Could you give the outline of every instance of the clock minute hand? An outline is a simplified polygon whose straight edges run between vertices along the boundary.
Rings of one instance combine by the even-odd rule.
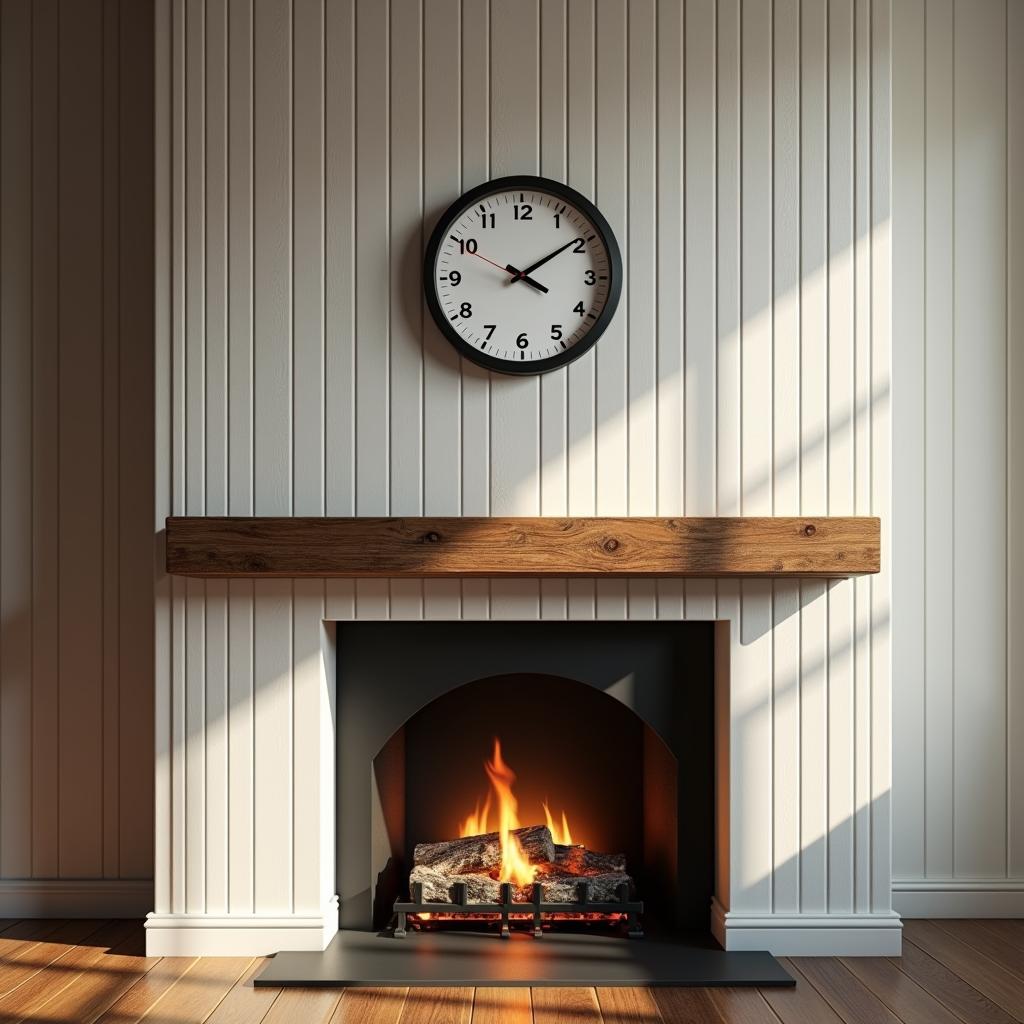
[[[554,258],[570,246],[576,243],[579,239],[574,238],[569,241],[554,251],[518,273],[515,279],[517,280],[525,277]]]

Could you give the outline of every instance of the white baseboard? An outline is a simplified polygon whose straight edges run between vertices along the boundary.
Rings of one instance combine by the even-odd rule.
[[[716,901],[712,904],[712,933],[725,950],[766,950],[777,956],[900,956],[902,948],[902,926],[897,913],[806,915],[792,914],[748,915],[725,911]]]
[[[144,916],[153,906],[153,880],[61,879],[0,879],[0,918],[136,918]]]
[[[149,914],[145,920],[147,956],[262,956],[284,951],[322,951],[338,931],[338,897],[334,896],[319,915],[285,916],[241,915],[218,916],[195,914]]]
[[[893,882],[893,906],[902,916],[910,918],[1024,918],[1024,880],[967,880],[957,879],[929,880],[902,880]]]

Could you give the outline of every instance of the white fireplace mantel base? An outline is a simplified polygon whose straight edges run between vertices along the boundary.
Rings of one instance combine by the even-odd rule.
[[[781,914],[757,915],[730,913],[714,901],[712,909],[712,933],[721,946],[728,951],[768,950],[777,956],[821,956],[824,949],[832,956],[900,956],[902,952],[902,924],[899,914],[892,912],[840,915]]]
[[[257,915],[149,914],[145,922],[147,956],[264,956],[283,951],[320,951],[325,949],[338,931],[338,897],[334,896],[319,915]]]

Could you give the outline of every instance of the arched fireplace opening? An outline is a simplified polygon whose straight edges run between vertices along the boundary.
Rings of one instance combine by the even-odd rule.
[[[644,903],[643,928],[663,932],[708,931],[714,879],[714,623],[360,623],[338,627],[338,868],[343,928],[380,930],[394,924],[394,901],[409,899],[417,847],[500,830],[500,793],[489,771],[497,762],[511,773],[517,827],[549,829],[554,846],[542,854],[528,850],[538,880],[563,879],[565,858],[612,854],[614,862],[596,861],[600,868],[624,866],[632,898]],[[481,880],[496,879],[500,868],[491,863],[477,867]],[[592,927],[594,923],[575,920],[557,926]]]

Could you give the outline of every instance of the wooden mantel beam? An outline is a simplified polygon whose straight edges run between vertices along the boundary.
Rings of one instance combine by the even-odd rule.
[[[880,521],[872,517],[558,518],[457,517],[345,518],[268,517],[170,517],[166,523],[166,567],[169,574],[209,578],[322,577],[722,577],[729,576],[838,578],[880,571]]]

